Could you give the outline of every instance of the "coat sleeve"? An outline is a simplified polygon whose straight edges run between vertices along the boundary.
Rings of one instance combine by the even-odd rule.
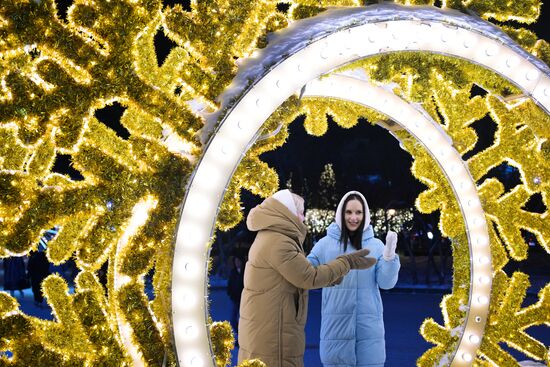
[[[396,254],[395,258],[390,261],[386,261],[381,254],[377,259],[376,268],[376,280],[379,288],[384,289],[392,289],[395,285],[397,283],[400,264],[399,256]],[[381,241],[379,241],[382,251],[379,252],[382,253],[384,245]]]
[[[270,257],[270,263],[285,279],[298,288],[307,289],[321,288],[333,284],[334,282],[348,273],[350,269],[349,263],[344,259],[336,259],[328,263],[314,267],[308,260],[302,252],[289,242],[285,241],[272,247]]]
[[[307,257],[307,260],[315,267],[317,267],[323,263],[322,259],[323,259],[321,248],[322,248],[322,240],[321,240],[316,243]]]

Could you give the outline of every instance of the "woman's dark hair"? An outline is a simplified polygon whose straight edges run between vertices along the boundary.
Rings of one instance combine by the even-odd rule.
[[[342,215],[340,219],[342,224],[340,240],[344,247],[344,253],[347,249],[348,242],[351,243],[352,247],[357,250],[361,249],[361,245],[366,216],[365,209],[365,204],[363,200],[359,195],[355,194],[350,194],[344,201],[340,215]],[[345,218],[345,214],[347,203],[352,200],[358,200],[361,204],[363,212],[363,218],[359,226],[356,231],[350,232],[347,228]]]

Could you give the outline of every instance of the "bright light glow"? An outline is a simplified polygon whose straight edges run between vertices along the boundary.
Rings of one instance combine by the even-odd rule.
[[[477,299],[478,303],[482,305],[483,305],[487,304],[489,300],[488,297],[484,296],[479,296]]]
[[[484,246],[488,244],[488,237],[486,236],[478,236],[475,241],[476,244],[480,246]]]
[[[480,276],[478,279],[479,283],[485,285],[489,284],[490,282],[490,278],[487,276]]]
[[[172,298],[173,330],[178,363],[183,366],[201,366],[208,363],[215,367],[206,330],[197,329],[197,337],[190,342],[186,337],[186,320],[195,320],[197,325],[206,325],[208,313],[205,294],[207,246],[214,225],[216,209],[223,197],[224,190],[232,173],[264,122],[283,101],[307,84],[310,92],[318,77],[348,63],[383,52],[405,50],[430,51],[468,60],[495,71],[515,84],[545,110],[550,113],[550,78],[528,57],[494,38],[473,18],[467,29],[463,23],[455,22],[443,12],[432,11],[433,19],[420,21],[396,19],[369,24],[356,23],[318,38],[312,37],[300,47],[293,48],[290,56],[270,65],[264,59],[264,54],[269,56],[269,48],[254,53],[256,61],[266,63],[261,67],[268,72],[260,79],[243,87],[234,105],[224,106],[225,115],[219,119],[218,132],[212,136],[201,160],[196,167],[184,204],[176,241],[173,270],[173,294],[182,295],[181,288],[191,289],[199,301],[197,306],[190,309],[185,307],[180,299]],[[316,95],[333,96],[341,93],[340,98],[363,104],[376,109],[400,124],[418,139],[443,168],[449,179],[463,213],[468,233],[472,259],[478,259],[471,264],[473,279],[484,279],[484,282],[472,282],[470,289],[477,297],[490,297],[491,278],[480,278],[480,274],[491,274],[490,247],[473,242],[473,238],[488,238],[487,227],[475,187],[467,168],[442,129],[395,95],[362,81],[348,80],[335,82],[329,87],[322,93]],[[477,334],[483,335],[489,305],[480,305],[475,302],[476,314],[468,312],[463,335],[470,335],[474,326]],[[461,359],[460,366],[470,365],[479,343],[470,343],[467,338],[460,338],[456,359],[453,354],[451,365]],[[181,267],[186,255],[195,258],[202,268],[196,277],[188,278]],[[411,19],[416,16],[415,9],[410,9]],[[450,157],[457,164],[449,167]],[[350,85],[355,93],[348,93]],[[361,100],[369,95],[369,101]],[[441,160],[441,151],[446,158]]]
[[[198,357],[193,357],[191,360],[191,366],[194,367],[202,367],[204,364],[204,360],[202,358]]]
[[[480,340],[479,336],[475,335],[476,334],[471,334],[469,337],[469,341],[474,344],[478,344],[480,341]]]
[[[198,299],[195,293],[195,289],[191,288],[178,289],[178,290],[172,294],[172,297],[178,301],[178,304],[180,304],[182,309],[192,309],[198,305]]]
[[[147,196],[136,204],[132,210],[132,214],[124,232],[117,243],[114,267],[114,286],[115,290],[119,290],[130,281],[130,277],[121,272],[119,259],[123,258],[122,253],[126,248],[130,240],[147,221],[149,217],[149,212],[156,207],[158,201],[153,196]],[[125,319],[123,314],[118,311],[120,306],[114,308],[117,310],[116,315],[118,326],[125,349],[129,352],[135,366],[144,366],[145,364],[142,358],[142,354],[137,346],[133,343],[133,332],[131,327]]]
[[[482,256],[478,258],[478,262],[483,265],[485,265],[489,263],[490,261],[489,257],[487,256]]]
[[[471,362],[472,360],[472,355],[466,352],[462,354],[462,359],[467,362]]]

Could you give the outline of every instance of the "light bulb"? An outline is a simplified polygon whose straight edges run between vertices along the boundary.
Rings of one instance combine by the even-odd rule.
[[[489,259],[487,256],[482,256],[478,258],[478,262],[483,265],[488,264],[490,260]]]
[[[488,56],[493,56],[495,55],[497,51],[497,47],[495,45],[491,45],[486,48],[485,53]]]
[[[539,75],[539,72],[536,70],[532,69],[527,72],[526,72],[525,76],[527,80],[532,81],[536,79]]]
[[[507,67],[512,68],[518,65],[519,61],[518,57],[512,56],[506,60],[506,63]]]
[[[479,246],[483,246],[487,244],[488,242],[488,240],[486,236],[479,236],[476,240],[476,244],[481,245]]]
[[[488,297],[484,296],[479,296],[477,299],[479,304],[480,304],[484,305],[488,303]]]
[[[488,276],[480,276],[478,279],[479,283],[483,284],[485,285],[489,283],[490,279]]]
[[[204,363],[203,359],[197,356],[193,357],[192,356],[191,362],[191,366],[194,367],[201,367],[205,364]]]
[[[196,337],[198,334],[197,329],[193,326],[190,325],[186,327],[185,330],[186,335],[191,338]]]

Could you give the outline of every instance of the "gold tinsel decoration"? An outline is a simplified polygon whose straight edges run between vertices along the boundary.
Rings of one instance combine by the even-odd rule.
[[[191,9],[163,6],[160,0],[135,1],[75,0],[68,10],[66,20],[59,19],[55,0],[4,0],[0,9],[0,257],[30,253],[46,230],[58,225],[59,233],[48,245],[47,258],[58,265],[73,257],[80,271],[72,295],[62,277],[52,275],[42,284],[47,300],[54,312],[54,322],[24,315],[15,298],[0,292],[0,366],[73,366],[78,365],[115,366],[130,365],[132,360],[122,341],[120,323],[127,325],[132,343],[146,365],[175,364],[171,341],[169,309],[173,236],[185,185],[202,148],[197,135],[204,123],[198,104],[206,111],[218,108],[217,96],[227,87],[236,73],[238,60],[267,45],[267,33],[283,28],[294,20],[313,16],[332,6],[361,6],[362,0],[287,0],[288,11],[277,10],[277,1],[191,1]],[[422,103],[427,112],[447,130],[460,154],[469,153],[478,140],[471,124],[488,113],[498,127],[493,145],[468,159],[489,224],[494,270],[491,310],[485,336],[475,361],[476,365],[510,365],[516,361],[498,345],[503,342],[533,358],[548,362],[548,348],[528,335],[528,327],[549,322],[548,285],[540,292],[537,304],[521,307],[529,281],[520,271],[509,276],[502,271],[509,259],[522,260],[528,255],[520,230],[531,232],[548,252],[550,235],[547,227],[549,176],[549,118],[528,99],[505,104],[500,97],[520,94],[515,87],[493,73],[461,60],[419,53],[394,53],[368,58],[347,67],[363,67],[374,82],[397,84],[396,92],[409,101]],[[417,199],[417,207],[424,212],[441,211],[440,230],[453,241],[453,293],[442,300],[444,326],[427,319],[420,329],[426,340],[436,344],[417,361],[422,367],[444,362],[457,341],[453,330],[461,324],[469,288],[469,252],[460,213],[451,188],[431,157],[405,132],[398,135],[415,160],[411,172],[428,187]],[[264,198],[278,189],[277,173],[258,158],[260,154],[285,144],[288,125],[298,114],[306,114],[306,130],[315,135],[325,134],[329,115],[342,127],[352,127],[361,115],[372,123],[386,118],[373,111],[338,100],[303,99],[292,97],[263,125],[260,139],[247,153],[229,184],[216,226],[227,231],[241,220],[240,193],[242,187]],[[541,1],[444,0],[441,7],[477,12],[483,19],[532,23],[539,17]],[[503,27],[525,50],[550,63],[550,45],[528,30]],[[122,139],[95,117],[96,112],[117,102],[125,109],[120,121],[130,136]],[[522,183],[507,193],[497,179],[484,177],[490,169],[505,162],[519,169]],[[211,325],[218,366],[227,364],[233,338],[224,323]],[[176,45],[159,65],[153,40],[160,31]],[[83,177],[76,179],[54,171],[55,162],[63,155]],[[523,206],[535,194],[542,196],[545,213],[529,213]],[[95,272],[107,262],[108,270],[107,293]],[[154,298],[145,293],[144,277],[153,271]],[[487,96],[469,98],[473,82],[488,91]],[[147,207],[147,222],[134,226],[137,209]],[[429,0],[400,0],[401,5],[433,5],[439,2]],[[265,366],[260,360],[245,361],[241,366]],[[128,279],[123,285],[116,286],[115,273]],[[180,145],[172,146],[169,138],[176,138]],[[1,353],[10,350],[11,359]]]
[[[231,352],[234,347],[234,339],[232,331],[232,327],[228,321],[224,321],[222,322],[213,322],[210,326],[210,331],[212,344],[212,348],[215,355],[216,365],[219,367],[223,367],[231,365]]]

